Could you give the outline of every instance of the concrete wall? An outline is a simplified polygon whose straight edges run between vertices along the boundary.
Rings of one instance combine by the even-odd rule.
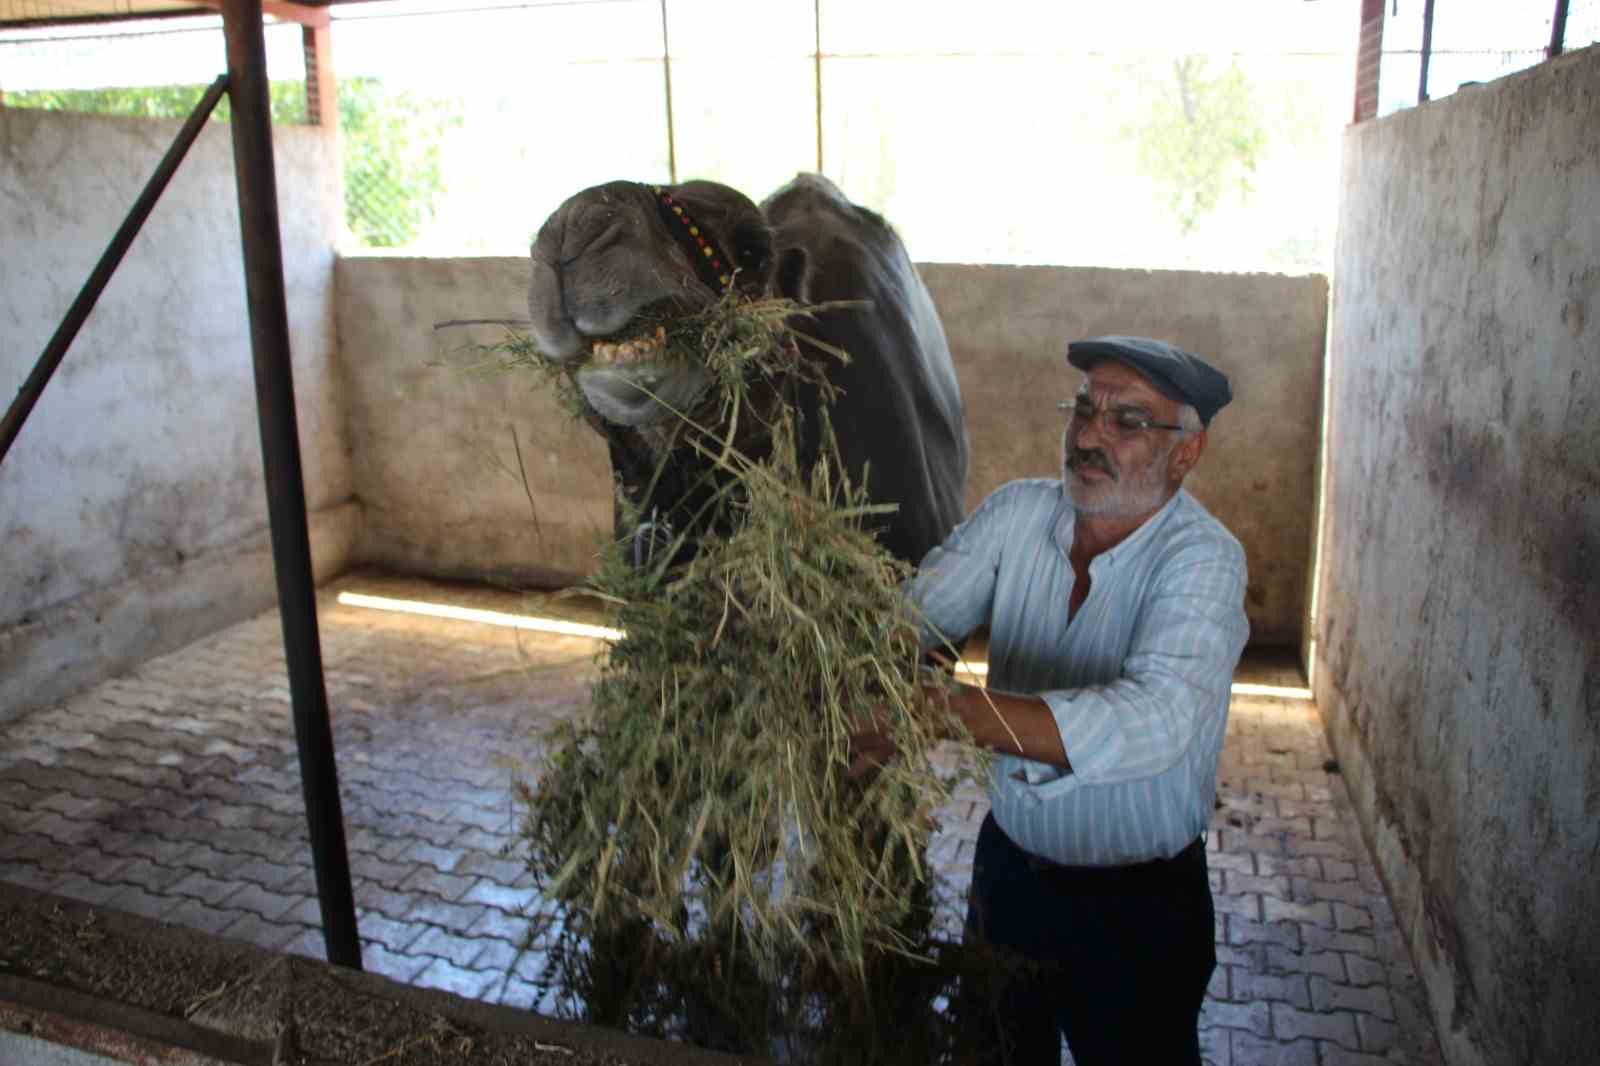
[[[974,449],[968,506],[1011,477],[1057,474],[1062,419],[1054,404],[1074,390],[1079,375],[1064,364],[1066,340],[1111,332],[1139,332],[1172,340],[1214,358],[1233,378],[1237,400],[1215,420],[1208,454],[1192,480],[1192,488],[1243,541],[1250,556],[1249,614],[1256,643],[1298,645],[1302,633],[1311,548],[1327,293],[1324,278],[1075,269],[926,265],[922,270],[942,314],[957,362]],[[340,343],[347,372],[356,482],[366,517],[362,556],[400,569],[473,578],[543,581],[585,572],[611,526],[609,464],[596,435],[561,411],[539,376],[527,371],[476,376],[451,367],[472,364],[471,344],[501,340],[506,330],[483,326],[434,329],[447,320],[524,316],[527,263],[519,259],[422,260],[366,257],[339,261]],[[513,429],[521,448],[526,492],[513,443]]]
[[[474,369],[502,357],[473,350],[474,346],[501,343],[511,334],[503,326],[435,327],[442,322],[479,318],[525,318],[529,269],[526,258],[405,259],[401,258],[342,258],[338,264],[338,316],[355,481],[366,519],[360,555],[375,564],[421,574],[517,584],[560,585],[588,573],[613,524],[609,456],[597,435],[561,409],[541,373]]]
[[[1325,544],[1316,626],[1315,691],[1365,830],[1431,998],[1445,1055],[1454,1065],[1594,1062],[1600,1052],[1592,1018],[1600,984],[1600,601],[1595,592],[1600,563],[1600,49],[1592,49],[1348,132],[1331,334],[1331,407]]]
[[[0,721],[256,612],[274,603],[229,129],[214,121],[200,137],[127,255],[0,469]],[[180,122],[0,109],[0,394],[9,404],[178,129]],[[334,357],[333,248],[339,210],[330,139],[311,126],[279,129],[276,146],[288,303],[301,439],[317,569],[324,577],[346,566],[357,528]]]

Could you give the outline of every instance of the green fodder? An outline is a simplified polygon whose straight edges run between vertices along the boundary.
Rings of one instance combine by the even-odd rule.
[[[682,1035],[708,1046],[765,1053],[778,1044],[796,1061],[932,1061],[941,1023],[933,1001],[951,985],[934,933],[936,878],[925,857],[937,810],[949,801],[958,779],[935,769],[934,750],[943,738],[965,735],[952,715],[918,699],[920,621],[899,590],[910,570],[885,552],[865,526],[884,511],[844,478],[830,443],[809,470],[798,459],[796,413],[781,404],[761,414],[771,452],[758,462],[731,445],[753,381],[810,374],[786,326],[792,303],[725,299],[691,324],[660,327],[715,374],[716,390],[697,410],[718,416],[707,425],[683,416],[681,443],[725,478],[713,503],[723,535],[705,536],[689,563],[672,567],[675,549],[633,567],[619,544],[605,554],[592,584],[625,634],[603,660],[587,714],[550,737],[537,780],[520,784],[528,862],[555,937],[552,972],[590,1020],[643,1032]],[[874,774],[850,777],[851,740],[869,714],[893,738],[899,754]]]

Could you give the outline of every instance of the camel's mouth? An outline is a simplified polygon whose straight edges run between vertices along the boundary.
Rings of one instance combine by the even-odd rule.
[[[644,307],[621,328],[605,335],[590,337],[586,363],[587,367],[639,366],[672,361],[674,353],[668,353],[671,339],[669,327],[675,319],[681,318],[684,312],[670,301],[662,300]]]
[[[653,333],[640,334],[628,340],[617,340],[612,337],[594,339],[591,343],[589,362],[591,366],[616,365],[634,365],[645,362],[655,362],[665,354],[667,339],[665,327],[658,325]]]
[[[657,301],[633,316],[622,328],[602,336],[590,337],[586,361],[577,369],[577,381],[590,405],[608,421],[640,428],[663,421],[670,413],[689,410],[711,379],[685,348],[686,337],[673,327],[684,318],[684,310],[671,301]]]

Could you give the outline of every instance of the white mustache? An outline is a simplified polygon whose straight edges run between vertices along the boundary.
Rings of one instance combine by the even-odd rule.
[[[1068,454],[1067,463],[1069,469],[1075,470],[1084,466],[1091,466],[1101,471],[1114,480],[1120,480],[1103,453],[1074,450]]]

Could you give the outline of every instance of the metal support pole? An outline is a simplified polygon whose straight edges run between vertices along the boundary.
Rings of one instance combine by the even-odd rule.
[[[1420,57],[1420,71],[1418,95],[1418,105],[1429,101],[1428,83],[1431,52],[1434,9],[1434,0],[1425,0],[1423,16],[1423,34]]]
[[[248,305],[272,543],[304,797],[328,961],[360,970],[361,958],[319,642],[313,575],[295,412],[262,19],[262,0],[223,0],[223,20],[231,88],[233,142]]]
[[[663,65],[669,174],[669,183],[676,184],[678,179],[677,172],[671,74],[671,53],[668,33],[667,0],[660,0],[663,48]]]
[[[816,174],[823,175],[823,146],[824,142],[822,80],[822,59],[820,33],[820,10],[821,0],[814,0],[814,77],[816,152]]]
[[[1556,0],[1555,9],[1553,16],[1551,40],[1547,50],[1547,58],[1552,59],[1562,54],[1564,47],[1564,33],[1567,20],[1569,4],[1568,0]]]
[[[44,350],[34,369],[19,389],[0,426],[0,463],[4,459],[29,415],[118,266],[228,86],[228,77],[224,75],[215,80],[200,100],[142,191]]]

